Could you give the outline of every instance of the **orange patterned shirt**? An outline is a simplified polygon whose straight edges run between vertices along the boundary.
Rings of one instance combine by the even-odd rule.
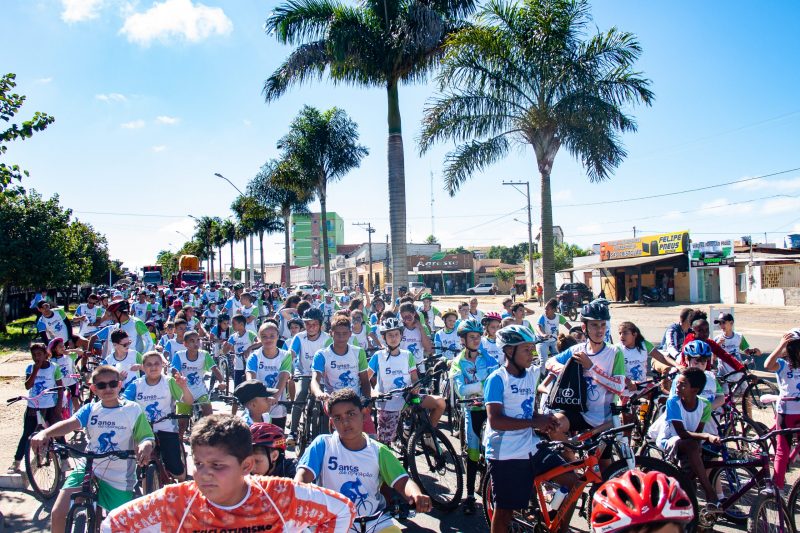
[[[282,478],[249,476],[247,480],[249,488],[244,500],[232,508],[223,508],[215,505],[207,500],[192,481],[167,486],[151,494],[132,501],[112,511],[101,526],[101,533],[168,533],[177,532],[210,533],[234,532],[241,533],[270,532],[299,532],[311,527],[318,533],[344,533],[348,531],[355,517],[355,510],[352,502],[342,495],[327,489]]]

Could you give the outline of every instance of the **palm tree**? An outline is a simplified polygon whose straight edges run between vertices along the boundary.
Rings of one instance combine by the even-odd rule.
[[[224,237],[223,244],[229,244],[230,248],[231,279],[233,278],[234,262],[234,245],[237,239],[237,228],[235,223],[231,219],[227,219],[222,222],[221,228],[221,232]]]
[[[249,269],[248,257],[247,250],[247,238],[254,233],[254,217],[253,212],[255,204],[252,197],[240,195],[232,203],[231,208],[237,220],[237,239],[241,240],[243,244],[244,254],[244,269],[246,273]],[[253,262],[253,257],[249,259]]]
[[[274,233],[283,230],[283,224],[277,211],[270,206],[256,203],[253,212],[254,217],[253,224],[253,230],[258,234],[260,254],[260,269],[263,281],[265,273],[264,248],[264,235]]]
[[[322,237],[322,245],[326,286],[330,288],[330,256],[328,238],[327,211],[327,183],[340,179],[351,170],[358,167],[362,159],[369,153],[367,148],[358,144],[358,133],[357,126],[343,110],[334,107],[324,112],[310,106],[305,106],[291,124],[289,133],[278,142],[278,148],[282,149],[284,159],[293,160],[299,173],[299,181],[290,184],[302,190],[312,190],[320,202]]]
[[[264,83],[264,94],[267,102],[276,100],[293,84],[321,78],[326,70],[333,81],[366,87],[381,87],[387,92],[389,210],[391,233],[393,288],[407,284],[405,178],[404,157],[398,87],[402,83],[422,81],[441,59],[446,37],[464,24],[459,20],[474,11],[475,0],[407,0],[403,2],[391,1],[362,0],[355,6],[331,0],[290,0],[275,9],[266,24],[266,30],[274,34],[281,43],[299,45],[286,60]]]
[[[222,232],[222,220],[218,217],[214,217],[212,226],[211,239],[212,246],[217,247],[217,256],[219,260],[218,270],[220,281],[222,277],[222,247],[225,243],[225,236]]]
[[[210,279],[213,279],[214,275],[213,231],[214,221],[213,217],[204,216],[196,219],[196,225],[194,239],[202,243],[203,255],[199,258],[207,260],[208,272],[210,272]]]
[[[468,177],[505,157],[512,145],[530,145],[536,157],[540,181],[543,274],[545,300],[555,293],[553,224],[550,181],[554,159],[562,146],[582,162],[592,182],[606,180],[626,155],[620,137],[620,133],[637,131],[634,119],[623,111],[625,106],[638,103],[651,104],[655,97],[649,88],[651,82],[633,69],[642,49],[634,35],[615,28],[586,37],[590,21],[589,4],[584,0],[490,0],[479,15],[479,24],[462,30],[448,42],[449,49],[438,78],[440,92],[425,108],[420,145],[423,154],[437,141],[454,141],[462,143],[446,156],[444,177],[446,187],[452,197]]]
[[[273,159],[266,163],[248,185],[247,192],[263,205],[269,206],[277,211],[280,215],[284,233],[285,269],[285,282],[287,287],[291,285],[290,228],[292,214],[308,213],[308,204],[313,196],[310,190],[291,185],[299,180],[300,173],[292,164],[290,160],[277,160]]]

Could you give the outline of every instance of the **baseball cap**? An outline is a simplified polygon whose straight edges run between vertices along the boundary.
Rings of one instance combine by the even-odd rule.
[[[734,321],[734,317],[731,313],[727,313],[721,312],[718,317],[714,322],[715,324],[719,324],[723,322],[732,321],[730,322]]]
[[[251,379],[243,382],[236,387],[233,394],[241,405],[243,405],[255,398],[262,397],[266,398],[267,397],[273,395],[277,392],[277,389],[268,389],[264,383],[259,380]]]

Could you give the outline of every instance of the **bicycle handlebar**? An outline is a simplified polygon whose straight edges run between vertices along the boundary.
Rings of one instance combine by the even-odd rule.
[[[396,518],[402,516],[407,518],[413,516],[412,512],[416,509],[414,505],[406,502],[400,502],[389,506],[371,515],[356,516],[354,523],[357,523],[363,526],[370,522],[378,519],[387,514],[388,514]]]
[[[110,457],[116,457],[120,459],[136,459],[136,452],[132,450],[116,450],[100,453],[89,452],[80,450],[61,444],[57,442],[53,442],[54,449],[58,451],[65,451],[72,456],[81,458],[102,459]]]
[[[64,390],[68,387],[62,386],[59,386],[47,389],[35,396],[31,397],[23,396],[19,396],[12,398],[6,400],[8,406],[19,401],[35,401],[47,395],[56,394],[59,390]]]
[[[595,448],[599,445],[599,441],[604,441],[616,436],[618,434],[626,431],[635,427],[635,423],[630,423],[606,430],[597,435],[595,439],[588,441],[576,441],[572,440],[562,441],[540,441],[539,446],[545,446],[553,448],[557,448],[561,446],[569,448],[575,451],[586,451]]]
[[[193,415],[187,414],[183,414],[171,413],[167,415],[156,420],[150,422],[151,425],[154,425],[163,421],[170,420],[191,419]]]
[[[721,443],[730,442],[736,442],[755,443],[762,444],[777,435],[794,434],[800,433],[800,428],[788,428],[784,429],[776,429],[762,435],[754,437],[733,436],[724,438],[720,440]]]

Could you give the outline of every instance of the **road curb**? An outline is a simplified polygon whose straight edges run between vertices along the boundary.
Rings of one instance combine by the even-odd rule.
[[[0,474],[0,489],[4,489],[23,490],[27,489],[27,478],[25,475],[18,473],[14,474]]]

